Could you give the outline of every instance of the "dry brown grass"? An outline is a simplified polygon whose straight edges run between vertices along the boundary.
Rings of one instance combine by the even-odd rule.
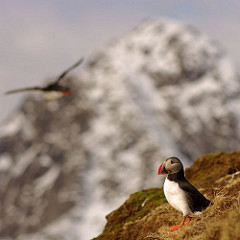
[[[240,192],[231,192],[232,188],[222,188],[218,189],[214,189],[212,203],[201,215],[193,217],[193,218],[189,225],[183,227],[176,231],[172,232],[169,231],[169,224],[164,221],[164,223],[155,233],[144,234],[137,239],[140,240],[163,240],[167,239],[172,240],[178,239],[211,240],[220,240],[218,239],[227,240],[240,240]],[[167,217],[170,222],[174,222],[173,224],[180,222],[182,216],[179,216],[177,220],[175,217],[174,210],[169,208],[169,212]],[[240,185],[240,177],[235,183]]]

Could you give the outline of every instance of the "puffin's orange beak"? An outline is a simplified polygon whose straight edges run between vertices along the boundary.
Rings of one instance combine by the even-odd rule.
[[[158,175],[165,175],[169,173],[167,172],[168,171],[164,172],[161,170],[165,169],[164,163],[165,165],[165,160],[159,167],[158,171]]]
[[[64,95],[70,95],[71,94],[70,91],[66,91],[65,90]]]

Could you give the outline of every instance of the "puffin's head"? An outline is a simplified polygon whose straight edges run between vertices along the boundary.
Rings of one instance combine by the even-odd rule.
[[[159,175],[172,174],[179,172],[183,167],[182,163],[181,162],[178,158],[174,157],[169,157],[171,158],[166,159],[160,166],[158,170],[158,173]]]

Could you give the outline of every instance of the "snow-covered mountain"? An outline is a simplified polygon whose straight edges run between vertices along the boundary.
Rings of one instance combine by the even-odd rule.
[[[161,179],[157,174],[157,166],[167,157],[175,155],[181,158],[186,165],[203,153],[238,149],[240,137],[239,116],[238,106],[240,102],[239,78],[228,57],[219,45],[190,26],[169,20],[146,21],[128,34],[105,48],[89,61],[87,66],[76,78],[68,80],[73,91],[73,95],[47,105],[38,95],[32,95],[24,101],[21,108],[5,123],[0,128],[0,177],[1,211],[0,239],[42,239],[85,240],[96,236],[102,229],[105,223],[105,215],[122,203],[129,194],[144,188],[160,186]]]

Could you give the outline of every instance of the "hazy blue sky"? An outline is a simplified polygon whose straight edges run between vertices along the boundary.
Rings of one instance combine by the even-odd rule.
[[[194,26],[222,44],[232,58],[237,66],[240,62],[240,53],[239,49],[240,35],[240,1],[234,0],[124,0],[45,0],[38,1],[25,0],[1,0],[0,15],[0,89],[1,94],[12,88],[21,87],[41,84],[49,78],[57,75],[81,56],[85,56],[87,60],[95,51],[100,49],[110,41],[123,35],[129,31],[135,26],[145,19],[163,17],[178,20]],[[1,113],[0,120],[4,119],[15,108],[25,94],[6,96],[0,94],[0,107]]]

